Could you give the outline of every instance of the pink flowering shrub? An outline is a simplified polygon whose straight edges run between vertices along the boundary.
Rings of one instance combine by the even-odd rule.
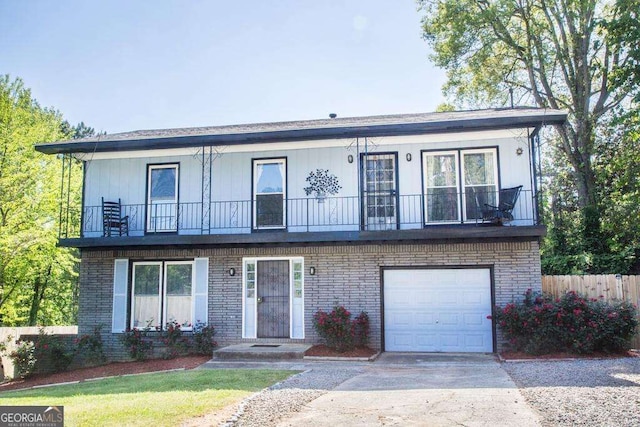
[[[368,314],[366,311],[362,311],[358,316],[356,316],[353,322],[354,332],[354,339],[356,347],[364,347],[368,345],[370,337],[370,323]]]
[[[153,341],[148,337],[149,333],[149,328],[141,329],[135,328],[131,329],[127,328],[125,332],[120,336],[120,340],[129,353],[130,357],[138,361],[142,361],[147,359],[152,355],[153,347]]]
[[[104,354],[103,341],[101,335],[102,325],[99,325],[94,328],[93,334],[85,334],[74,340],[75,347],[75,358],[81,366],[97,366],[106,363],[107,359],[105,353]]]
[[[205,324],[204,322],[197,321],[193,328],[193,353],[201,355],[212,355],[214,349],[217,345],[217,343],[213,338],[215,334],[215,330],[214,326]]]
[[[133,359],[141,361],[155,356],[154,347],[163,348],[162,357],[168,359],[193,354],[211,355],[217,344],[213,338],[215,333],[215,328],[202,322],[198,321],[193,325],[189,323],[181,324],[173,320],[166,324],[164,329],[157,328],[153,330],[149,327],[142,329],[128,329],[119,338]],[[186,332],[183,328],[187,328]]]
[[[44,374],[61,372],[66,370],[72,361],[73,353],[67,348],[69,347],[63,338],[59,336],[46,333],[44,329],[40,329],[38,336],[23,336],[20,340],[16,342],[15,350],[7,354],[12,360],[16,369],[16,375],[21,378],[25,378],[33,374]]]
[[[634,336],[638,323],[636,316],[637,309],[633,304],[626,302],[607,302],[602,299],[588,298],[571,291],[556,300],[550,295],[535,293],[528,289],[523,302],[507,304],[504,308],[496,307],[496,321],[514,350],[535,354],[542,354],[559,351],[576,353],[609,352],[618,352],[630,349],[630,340]]]
[[[188,354],[190,346],[188,338],[183,335],[182,326],[179,322],[172,320],[166,324],[166,328],[162,333],[162,341],[165,346],[165,350],[163,354],[163,358],[170,359]],[[191,324],[185,324],[186,327],[191,327]]]
[[[318,310],[314,315],[313,320],[314,327],[319,336],[324,339],[327,346],[339,352],[344,352],[352,349],[356,346],[363,346],[367,344],[369,339],[369,319],[367,313],[363,311],[358,315],[354,321],[351,320],[351,314],[344,306],[336,305],[332,311],[328,313],[322,310]]]

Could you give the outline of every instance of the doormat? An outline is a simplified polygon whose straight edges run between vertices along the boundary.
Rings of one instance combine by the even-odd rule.
[[[250,346],[252,347],[273,348],[278,347],[281,345],[273,344],[258,344]]]

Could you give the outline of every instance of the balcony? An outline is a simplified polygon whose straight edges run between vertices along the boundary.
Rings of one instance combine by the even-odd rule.
[[[85,206],[80,219],[71,213],[62,218],[60,234],[61,244],[65,246],[89,247],[93,245],[101,246],[179,244],[225,244],[283,242],[307,242],[326,241],[434,239],[540,236],[544,234],[544,227],[540,227],[536,218],[536,204],[532,192],[522,190],[512,212],[513,219],[500,228],[482,221],[482,200],[494,204],[498,197],[497,193],[471,194],[445,193],[426,195],[365,194],[362,198],[357,196],[291,199],[262,203],[250,200],[169,203],[165,204],[122,204],[122,216],[128,216],[128,236],[104,237],[102,206]]]

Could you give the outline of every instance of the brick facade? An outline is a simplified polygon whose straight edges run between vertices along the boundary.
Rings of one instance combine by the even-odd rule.
[[[305,293],[305,342],[317,342],[317,337],[312,325],[312,314],[319,309],[329,310],[337,300],[353,312],[368,311],[371,322],[372,347],[380,348],[382,335],[381,312],[381,267],[396,267],[492,266],[495,303],[501,306],[520,298],[528,288],[541,290],[541,274],[538,241],[511,241],[506,242],[411,244],[340,245],[328,246],[232,248],[116,250],[83,250],[80,272],[79,334],[90,333],[96,325],[102,324],[106,352],[113,359],[126,359],[126,354],[119,342],[117,334],[111,334],[114,258],[127,258],[132,261],[141,260],[191,259],[198,257],[209,257],[209,323],[217,328],[216,339],[220,345],[242,342],[242,257],[304,257],[305,267],[304,287]],[[314,276],[309,275],[309,266],[317,268]],[[236,271],[236,276],[229,276],[228,271],[233,267]],[[502,344],[498,335],[498,350]]]

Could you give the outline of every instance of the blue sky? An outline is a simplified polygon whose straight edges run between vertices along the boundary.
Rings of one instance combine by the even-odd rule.
[[[132,130],[323,118],[334,111],[339,117],[433,111],[444,100],[440,91],[445,75],[430,63],[428,45],[421,39],[420,15],[413,0],[358,0],[132,1],[0,0],[0,73],[22,78],[41,105],[55,107],[73,124],[83,120],[89,126],[112,133]]]

